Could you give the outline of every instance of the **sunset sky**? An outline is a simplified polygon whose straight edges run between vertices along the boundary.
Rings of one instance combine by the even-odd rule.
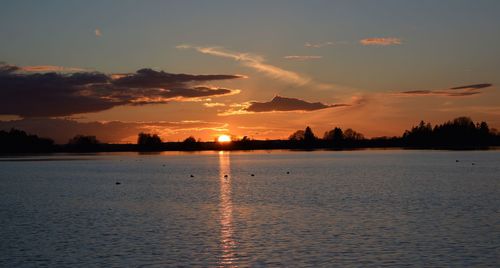
[[[469,116],[475,121],[487,121],[491,127],[500,128],[500,0],[452,0],[278,1],[185,1],[1,1],[0,9],[0,129],[17,128],[64,143],[75,134],[96,135],[99,140],[107,142],[135,142],[138,132],[158,133],[165,141],[178,141],[190,136],[204,140],[212,140],[222,134],[259,139],[287,138],[293,131],[310,126],[318,137],[334,127],[352,128],[368,137],[401,135],[405,130],[423,120],[436,124],[461,116]]]

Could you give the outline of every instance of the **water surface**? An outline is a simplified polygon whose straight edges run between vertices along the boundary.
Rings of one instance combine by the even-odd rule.
[[[482,266],[498,266],[500,252],[500,151],[432,151],[366,150],[334,152],[323,151],[309,152],[269,151],[141,154],[133,153],[111,154],[4,157],[0,161],[0,267],[64,266],[68,267],[111,266],[134,267],[197,266],[341,266]]]

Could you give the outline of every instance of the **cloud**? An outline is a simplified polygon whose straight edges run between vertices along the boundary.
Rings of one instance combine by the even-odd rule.
[[[334,44],[334,42],[328,42],[318,43],[314,43],[306,42],[304,45],[304,47],[311,48],[320,48],[328,46],[333,46]]]
[[[241,62],[243,65],[263,73],[270,77],[284,81],[290,83],[298,85],[302,85],[306,84],[312,80],[304,75],[291,71],[266,63],[264,58],[260,56],[247,53],[244,53],[227,50],[220,47],[200,47],[188,45],[180,45],[176,47],[179,49],[194,49],[199,52],[205,54],[226,58],[232,59],[236,61]]]
[[[203,105],[210,108],[215,107],[223,107],[227,105],[223,103],[211,102],[207,102],[209,103],[204,103]]]
[[[299,61],[316,60],[323,58],[321,57],[323,56],[311,55],[287,55],[289,56],[284,56],[284,59],[294,60]]]
[[[279,96],[275,96],[271,101],[267,102],[252,102],[240,104],[233,104],[231,109],[221,114],[222,115],[230,115],[251,113],[268,112],[279,112],[302,111],[312,111],[324,109],[329,108],[339,107],[350,106],[350,104],[339,104],[327,105],[320,102],[316,102],[312,103],[300,99],[283,97]]]
[[[405,96],[423,96],[428,95],[452,97],[462,97],[474,95],[482,93],[481,89],[493,86],[489,83],[483,83],[481,84],[477,84],[469,85],[454,87],[446,89],[432,90],[419,90],[403,91],[398,94]]]
[[[161,71],[157,71],[146,68],[138,70],[136,73],[130,74],[117,74],[118,78],[113,81],[114,85],[129,87],[147,87],[152,88],[173,87],[182,85],[189,82],[201,82],[219,80],[225,80],[241,78],[243,76],[235,75],[201,75],[179,74],[172,74]]]
[[[15,72],[20,70],[21,69],[17,66],[7,64],[3,62],[0,62],[0,75],[7,75]]]
[[[83,113],[96,112],[122,105],[142,105],[156,103],[164,103],[177,100],[195,100],[206,97],[236,94],[237,90],[202,85],[209,81],[235,79],[242,77],[237,75],[205,75],[175,74],[149,69],[141,69],[134,73],[108,75],[103,73],[93,72],[60,73],[52,72],[28,73],[19,67],[0,63],[0,114],[7,115],[17,115],[23,117],[39,117],[64,116]]]
[[[23,66],[18,68],[21,70],[27,72],[80,72],[89,71],[87,70],[82,68],[72,67],[68,67],[49,65],[40,65],[36,66]]]
[[[97,29],[94,30],[94,33],[96,37],[101,37],[102,35],[101,30],[97,28]]]
[[[312,103],[302,100],[294,98],[289,98],[277,96],[268,102],[252,102],[250,106],[245,110],[252,112],[258,112],[281,111],[310,111],[328,108],[333,107],[319,102]]]
[[[460,86],[451,88],[451,89],[456,90],[461,89],[465,89],[472,90],[485,88],[490,87],[493,85],[489,83],[483,83],[481,84],[475,84],[463,86]]]
[[[386,37],[388,38],[382,37],[376,37],[374,38],[367,38],[360,40],[360,42],[361,44],[366,46],[369,45],[384,46],[395,45],[400,45],[402,44],[402,40],[398,38],[392,37]]]
[[[12,128],[21,129],[33,134],[54,139],[56,143],[63,144],[76,135],[95,135],[101,142],[117,143],[136,142],[138,133],[143,132],[155,133],[160,135],[162,139],[168,141],[181,140],[186,137],[204,132],[210,133],[227,131],[228,124],[217,122],[195,121],[190,121],[170,122],[166,121],[146,122],[126,122],[120,121],[98,122],[80,122],[75,120],[65,119],[35,118],[25,118],[25,119],[6,121],[0,121],[0,130],[8,130]]]

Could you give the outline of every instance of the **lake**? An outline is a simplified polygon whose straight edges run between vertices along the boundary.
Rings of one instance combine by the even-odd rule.
[[[0,158],[0,267],[155,267],[178,266],[273,267],[277,266],[296,267],[438,266],[461,267],[498,266],[500,258],[500,151],[361,150],[357,151],[321,151],[307,152],[285,151],[166,153],[154,154],[120,153],[72,155],[64,154]]]

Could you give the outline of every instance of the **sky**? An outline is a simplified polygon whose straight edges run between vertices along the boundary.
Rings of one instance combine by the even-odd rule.
[[[16,0],[0,2],[0,129],[17,128],[64,143],[76,134],[95,135],[100,141],[122,143],[135,142],[139,132],[157,133],[166,141],[179,141],[191,136],[208,142],[222,134],[259,139],[284,139],[295,131],[310,126],[318,137],[334,127],[351,128],[369,137],[400,135],[422,120],[436,125],[460,116],[469,116],[475,121],[487,121],[492,128],[500,128],[500,0],[436,0],[282,1],[30,1]]]

